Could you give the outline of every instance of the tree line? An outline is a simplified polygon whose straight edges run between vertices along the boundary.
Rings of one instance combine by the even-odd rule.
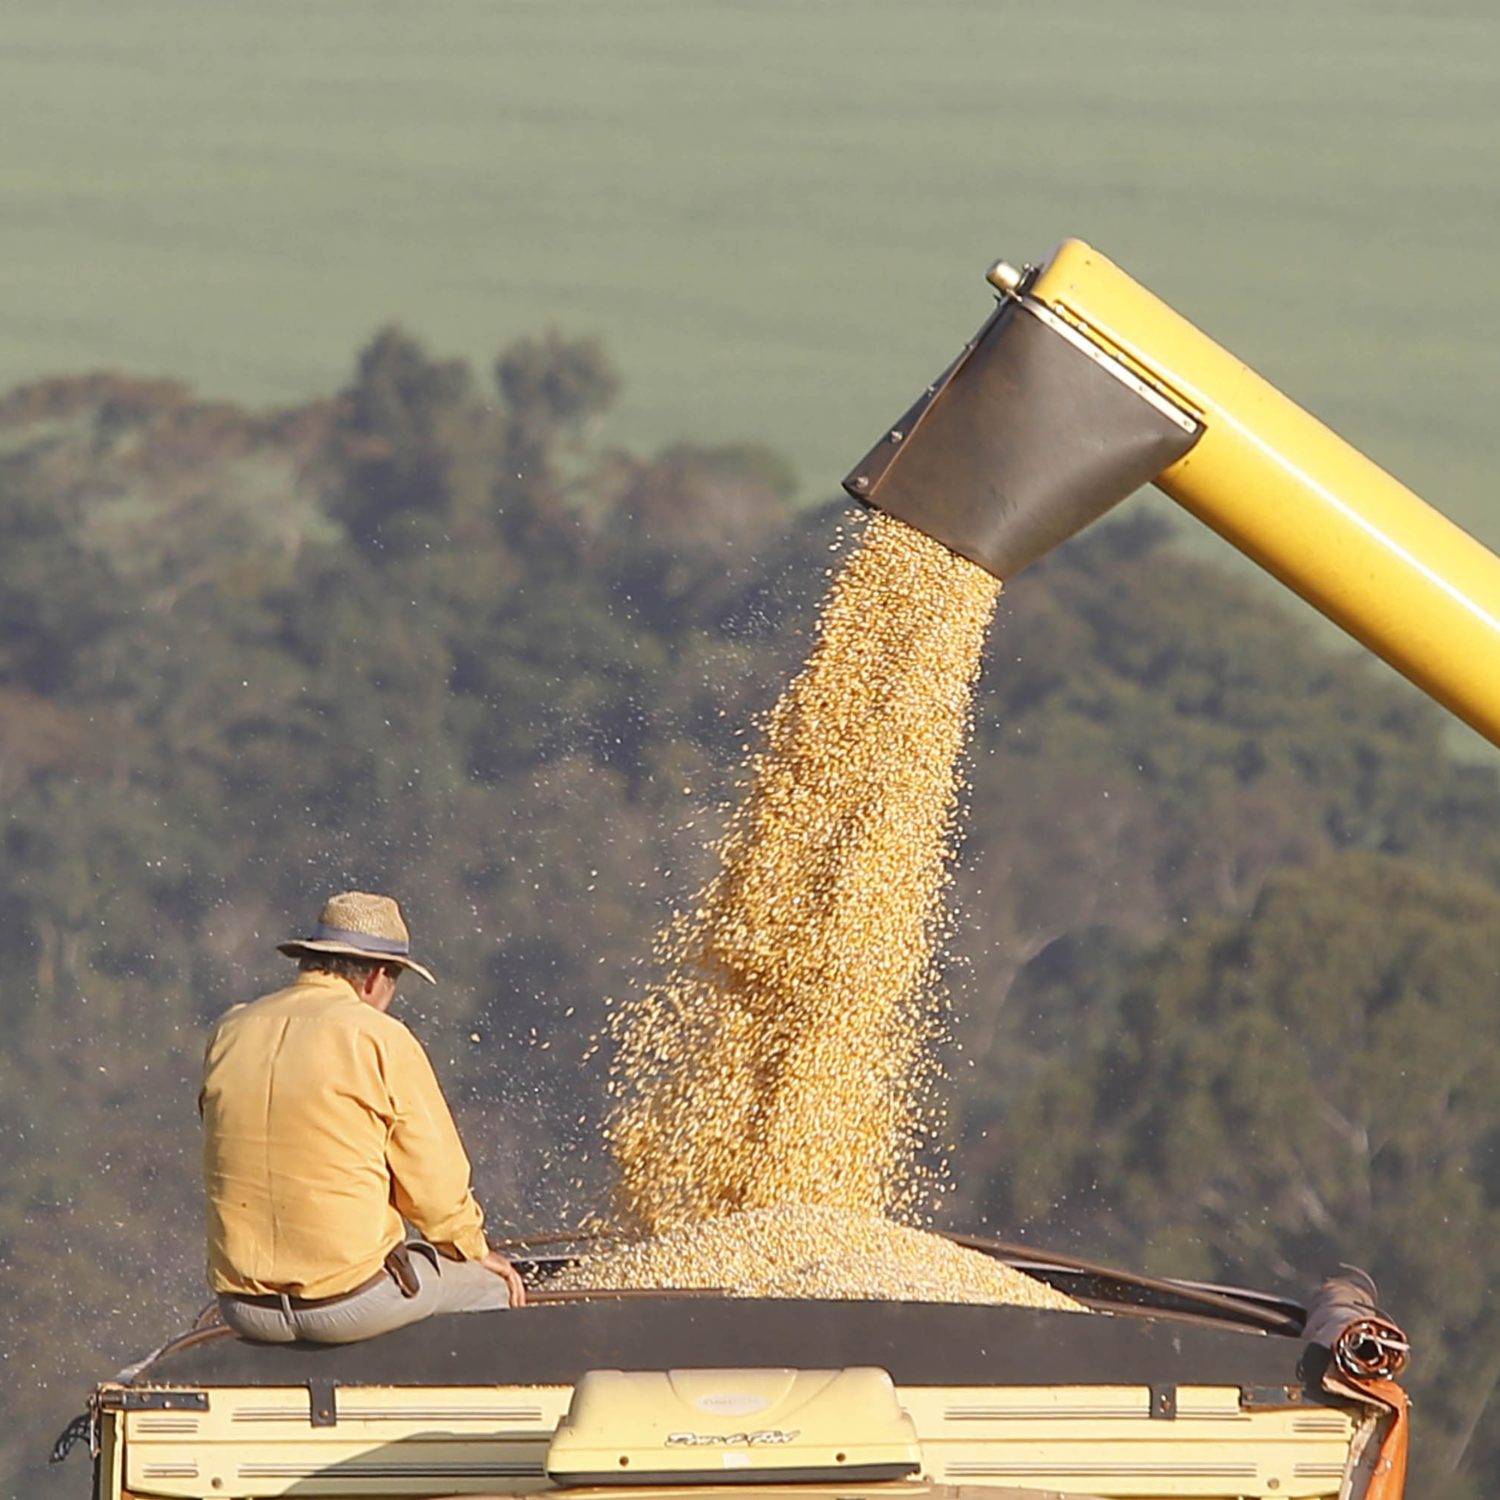
[[[0,1055],[0,1308],[0,1475],[29,1495],[80,1493],[82,1469],[39,1474],[41,1450],[91,1384],[178,1328],[204,1300],[194,1097],[205,1024],[290,972],[272,950],[340,887],[398,894],[441,988],[402,1001],[456,1102],[496,1233],[577,1222],[606,1182],[595,1144],[604,1072],[592,1050],[609,1002],[636,983],[654,931],[703,879],[709,842],[763,714],[797,664],[843,521],[841,504],[800,505],[786,463],[754,445],[629,454],[598,438],[619,377],[597,344],[550,335],[516,342],[484,373],[388,328],[361,350],[346,390],[269,414],[203,401],[175,383],[102,376],[46,381],[0,397],[0,787],[4,1051]],[[934,1221],[1060,1246],[1163,1273],[1269,1285],[1301,1297],[1339,1260],[1365,1264],[1416,1341],[1417,1494],[1475,1500],[1500,1481],[1497,1333],[1500,1053],[1491,1005],[1500,958],[1500,786],[1491,764],[1456,757],[1443,715],[1377,664],[1313,631],[1262,587],[1180,548],[1160,522],[1141,514],[1079,538],[1007,590],[980,691],[950,958],[949,1189]]]

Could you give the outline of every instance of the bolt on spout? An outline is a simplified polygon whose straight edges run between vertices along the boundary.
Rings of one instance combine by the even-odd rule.
[[[986,280],[999,291],[1006,294],[1016,294],[1023,279],[1023,271],[1002,259],[992,264],[986,274]]]

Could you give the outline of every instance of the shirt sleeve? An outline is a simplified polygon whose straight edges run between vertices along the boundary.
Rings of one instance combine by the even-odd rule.
[[[392,1205],[434,1244],[468,1260],[481,1260],[489,1249],[483,1230],[483,1213],[470,1187],[471,1167],[437,1078],[419,1041],[398,1022],[383,1052],[392,1111],[386,1151],[392,1178]]]

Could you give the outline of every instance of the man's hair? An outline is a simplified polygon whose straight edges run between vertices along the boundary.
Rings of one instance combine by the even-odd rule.
[[[357,988],[362,987],[368,977],[374,972],[383,970],[395,977],[399,978],[402,966],[340,954],[314,953],[304,953],[299,960],[299,972],[322,972],[344,979]]]

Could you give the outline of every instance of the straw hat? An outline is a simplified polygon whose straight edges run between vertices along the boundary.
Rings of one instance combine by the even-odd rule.
[[[388,896],[362,892],[347,892],[332,897],[323,908],[316,930],[307,938],[292,939],[278,944],[278,951],[292,957],[320,953],[335,954],[390,963],[412,970],[429,983],[437,982],[429,970],[409,957],[410,935],[397,902]]]

